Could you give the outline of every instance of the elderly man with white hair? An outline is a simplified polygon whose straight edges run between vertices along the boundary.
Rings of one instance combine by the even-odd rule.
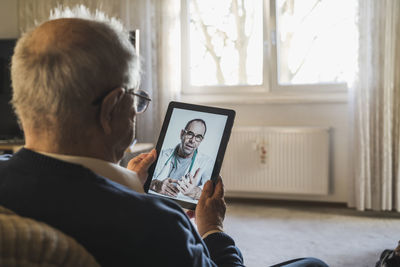
[[[73,237],[87,249],[102,266],[242,266],[242,257],[232,238],[222,232],[222,223],[225,212],[222,181],[213,187],[212,182],[208,184],[196,212],[197,230],[182,209],[173,202],[144,194],[143,187],[148,168],[156,158],[155,150],[147,154],[143,154],[130,161],[126,170],[117,164],[132,141],[134,134],[134,116],[145,110],[150,100],[146,92],[137,89],[139,84],[140,64],[134,48],[129,40],[129,35],[118,21],[110,19],[100,13],[93,15],[85,8],[80,7],[72,10],[57,11],[52,19],[27,32],[18,40],[12,59],[11,69],[13,92],[12,103],[25,134],[25,146],[9,160],[0,162],[0,205],[12,210],[20,215],[44,222]]]
[[[139,61],[128,35],[119,22],[100,13],[93,15],[84,7],[53,13],[57,16],[26,33],[18,40],[12,59],[11,71],[13,91],[12,103],[25,134],[25,146],[8,160],[0,161],[0,204],[22,216],[29,217],[46,223],[74,238],[86,248],[102,266],[243,266],[243,258],[233,239],[222,230],[226,207],[224,200],[223,185],[220,177],[214,186],[210,180],[205,184],[195,212],[196,229],[185,212],[175,202],[144,194],[143,187],[149,167],[156,158],[155,150],[132,159],[125,169],[117,164],[134,137],[134,116],[147,108],[150,99],[146,92],[138,90],[140,69]]]

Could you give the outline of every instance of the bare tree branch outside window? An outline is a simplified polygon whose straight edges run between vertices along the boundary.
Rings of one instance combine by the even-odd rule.
[[[276,12],[278,40],[277,42],[278,50],[278,70],[279,76],[277,81],[281,84],[303,84],[336,83],[351,81],[356,71],[357,41],[357,24],[356,20],[357,0],[310,0],[306,1],[292,0],[276,0],[276,4],[277,8]]]
[[[276,8],[271,11],[275,13],[276,33],[276,61],[263,54],[263,4],[263,0],[189,0],[190,31],[189,40],[190,86],[208,86],[231,85],[235,86],[263,84],[263,65],[264,59],[277,64],[269,65],[275,69],[278,77],[271,77],[280,85],[312,84],[329,83],[341,83],[352,80],[356,72],[357,58],[357,24],[356,20],[357,0],[271,0],[266,2],[274,4]]]
[[[195,0],[190,0],[190,9],[191,38],[195,39],[197,43],[191,46],[191,54],[202,55],[191,59],[191,64],[192,70],[197,69],[191,74],[207,73],[210,69],[214,70],[213,75],[208,80],[203,78],[199,85],[237,85],[260,84],[262,79],[262,7],[262,0],[221,0],[217,1]],[[253,49],[253,54],[249,58],[249,49]],[[257,30],[255,27],[257,18],[258,20]],[[255,31],[259,36],[254,38]],[[258,71],[253,70],[258,67]],[[258,10],[259,14],[255,15]],[[254,54],[258,51],[258,55]]]

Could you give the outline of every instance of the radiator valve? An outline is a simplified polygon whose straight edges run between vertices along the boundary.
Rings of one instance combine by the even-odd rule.
[[[263,142],[257,142],[256,145],[256,151],[257,151],[259,155],[261,165],[262,164],[266,164],[267,156],[267,146],[266,142],[262,141]]]

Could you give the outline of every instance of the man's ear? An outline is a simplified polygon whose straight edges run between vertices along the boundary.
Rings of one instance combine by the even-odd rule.
[[[181,130],[180,137],[181,140],[184,134],[184,130]]]
[[[100,115],[100,123],[104,132],[108,135],[109,134],[111,134],[112,130],[112,124],[111,124],[113,117],[113,112],[119,100],[123,93],[123,89],[121,88],[116,88],[107,95],[103,100],[101,104]]]

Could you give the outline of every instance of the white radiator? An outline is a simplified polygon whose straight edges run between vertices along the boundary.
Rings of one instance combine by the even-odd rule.
[[[227,192],[244,192],[298,194],[325,195],[329,193],[329,128],[315,127],[242,127],[233,129],[224,160],[221,172]]]

